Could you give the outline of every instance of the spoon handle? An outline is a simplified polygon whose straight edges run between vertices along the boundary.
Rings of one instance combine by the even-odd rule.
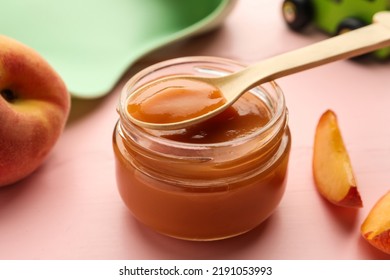
[[[230,79],[226,84],[229,88],[236,87],[238,92],[245,91],[259,84],[308,69],[335,61],[352,57],[376,50],[390,45],[390,12],[379,12],[374,17],[374,23],[358,29],[351,31],[342,34],[299,49],[288,52],[265,60],[248,67],[244,70],[232,75],[234,78]],[[248,86],[243,89],[243,85]]]

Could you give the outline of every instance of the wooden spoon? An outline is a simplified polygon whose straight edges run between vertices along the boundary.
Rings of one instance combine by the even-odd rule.
[[[213,110],[199,116],[182,121],[169,123],[153,123],[141,121],[129,115],[132,122],[143,127],[162,130],[177,129],[185,127],[202,122],[220,113],[231,105],[244,93],[258,85],[278,78],[335,61],[353,57],[385,47],[390,46],[390,11],[384,11],[374,14],[373,23],[364,27],[336,36],[308,46],[270,58],[250,66],[238,72],[226,76],[213,78],[192,76],[170,76],[163,79],[187,79],[209,83],[220,90],[227,101],[221,106]],[[137,95],[137,91],[132,94]]]

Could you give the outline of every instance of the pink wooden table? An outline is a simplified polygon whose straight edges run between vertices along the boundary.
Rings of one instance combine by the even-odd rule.
[[[161,49],[148,56],[132,67],[109,95],[99,100],[72,100],[72,112],[64,133],[45,164],[30,177],[14,185],[0,189],[0,259],[390,259],[388,255],[383,254],[366,243],[360,236],[359,227],[376,200],[390,189],[390,67],[390,63],[342,61],[277,80],[285,93],[290,113],[290,123],[293,139],[287,190],[281,203],[274,215],[261,226],[245,235],[224,241],[197,243],[177,240],[157,234],[137,222],[123,204],[116,189],[114,170],[114,159],[111,144],[111,134],[117,118],[115,108],[123,83],[136,71],[155,62],[179,56],[206,55],[226,57],[249,63],[323,39],[326,35],[310,30],[303,35],[292,33],[286,28],[280,13],[281,1],[249,0],[239,2],[223,27],[215,32]],[[357,211],[335,208],[319,196],[313,184],[311,162],[314,132],[319,116],[328,108],[333,109],[338,115],[341,128],[351,158],[365,207]]]

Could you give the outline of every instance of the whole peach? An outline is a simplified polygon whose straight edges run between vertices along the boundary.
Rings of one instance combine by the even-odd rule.
[[[0,187],[14,183],[29,175],[41,165],[55,144],[62,132],[69,114],[70,106],[70,96],[62,79],[43,57],[31,48],[13,39],[0,35]]]

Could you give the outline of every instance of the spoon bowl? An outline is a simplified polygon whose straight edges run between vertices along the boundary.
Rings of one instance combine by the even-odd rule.
[[[374,15],[373,23],[364,27],[336,36],[326,40],[261,61],[246,68],[238,72],[224,76],[214,78],[193,76],[175,75],[166,77],[158,80],[155,84],[167,82],[173,83],[176,81],[189,80],[207,84],[222,92],[224,99],[223,104],[206,112],[184,120],[176,121],[167,123],[153,122],[148,122],[135,118],[129,113],[129,117],[132,122],[142,127],[159,130],[163,130],[178,129],[190,126],[204,121],[220,113],[229,107],[244,93],[258,85],[295,73],[339,60],[349,58],[373,51],[385,47],[390,46],[390,12],[384,11]],[[140,88],[130,96],[129,101],[135,96],[139,95],[146,88]],[[153,83],[146,87],[148,88],[154,87]]]

